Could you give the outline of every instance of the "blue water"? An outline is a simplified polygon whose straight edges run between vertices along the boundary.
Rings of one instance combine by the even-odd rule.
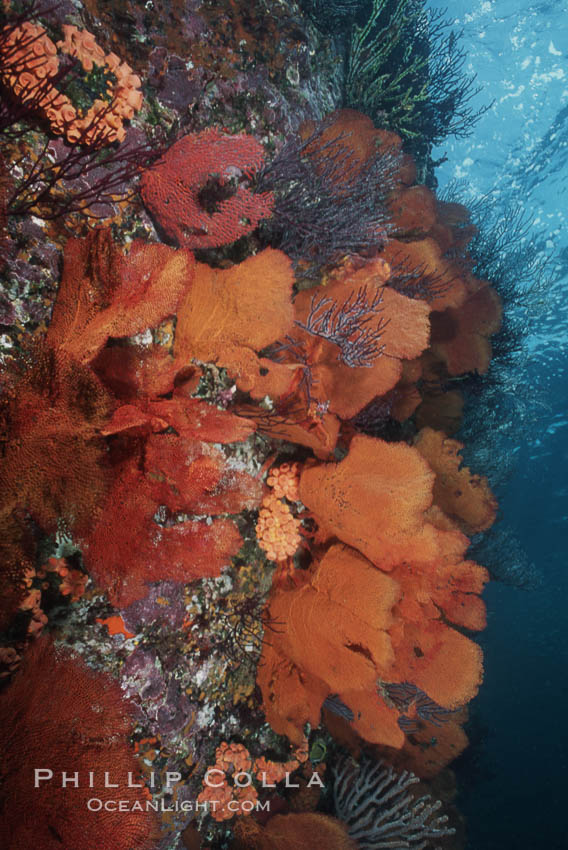
[[[462,789],[459,803],[468,820],[469,850],[560,850],[568,849],[568,753],[566,728],[568,719],[568,642],[566,633],[568,600],[567,533],[568,498],[568,227],[568,3],[564,0],[483,0],[454,0],[449,15],[463,31],[469,70],[475,72],[483,91],[478,100],[495,102],[468,140],[448,140],[435,154],[449,157],[437,174],[442,187],[457,179],[473,197],[492,192],[499,208],[520,203],[530,224],[529,238],[552,257],[556,280],[543,298],[535,299],[526,337],[527,363],[520,362],[528,395],[536,401],[512,450],[517,463],[512,478],[497,489],[504,514],[542,576],[540,588],[527,592],[492,583],[485,595],[489,611],[488,627],[481,640],[486,656],[486,680],[472,713],[473,748],[457,768]]]

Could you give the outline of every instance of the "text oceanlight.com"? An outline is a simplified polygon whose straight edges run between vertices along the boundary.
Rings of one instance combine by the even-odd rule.
[[[158,800],[132,801],[123,799],[109,800],[103,800],[99,798],[90,798],[87,802],[87,810],[94,812],[106,811],[111,812],[144,812],[148,811],[161,812],[186,812],[215,811],[221,805],[221,801],[211,800],[206,801],[190,800],[166,802],[164,799]],[[245,800],[241,801],[234,800],[224,803],[225,808],[236,813],[248,813],[252,811],[270,811],[270,801],[265,802]]]

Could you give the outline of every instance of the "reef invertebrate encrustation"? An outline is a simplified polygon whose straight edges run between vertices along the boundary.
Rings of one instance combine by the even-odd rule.
[[[269,495],[263,500],[256,528],[256,533],[259,544],[266,553],[268,558],[275,561],[283,561],[294,555],[300,545],[301,539],[299,531],[300,523],[298,519],[293,516],[290,507],[273,495]]]
[[[51,132],[64,136],[68,142],[94,146],[99,146],[122,141],[126,134],[122,121],[131,119],[142,105],[141,80],[115,53],[105,54],[91,33],[71,25],[63,25],[64,39],[54,44],[40,24],[25,20],[21,26],[7,27],[0,33],[0,54],[3,64],[0,80],[12,95],[47,119]],[[91,81],[101,90],[88,107],[73,102],[71,90],[67,95],[64,84],[66,77],[60,68],[60,57],[66,55],[78,61],[87,78],[83,91]]]

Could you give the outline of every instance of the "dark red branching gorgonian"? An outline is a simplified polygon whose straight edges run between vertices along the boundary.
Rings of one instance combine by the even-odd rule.
[[[154,161],[158,155],[156,147],[144,139],[140,141],[126,140],[123,144],[106,148],[103,152],[90,150],[45,137],[34,151],[30,147],[10,163],[12,169],[17,168],[22,176],[13,181],[6,203],[8,216],[19,217],[32,214],[46,220],[53,220],[75,213],[92,220],[102,219],[110,215],[117,200],[126,201],[133,195],[131,184],[143,167]]]

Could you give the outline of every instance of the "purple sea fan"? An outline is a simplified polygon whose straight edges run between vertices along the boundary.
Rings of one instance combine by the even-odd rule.
[[[417,717],[436,726],[441,726],[450,719],[454,712],[439,705],[429,697],[426,693],[410,682],[386,685],[386,689],[389,696],[403,716],[399,718],[398,723],[400,727],[407,734],[418,731],[418,723],[409,715],[413,710]]]
[[[380,344],[382,333],[387,323],[384,319],[379,320],[375,328],[369,328],[368,323],[381,311],[382,294],[379,290],[370,301],[364,288],[362,286],[356,294],[353,290],[346,300],[340,305],[333,299],[322,296],[313,296],[310,311],[306,323],[296,321],[297,325],[310,334],[332,342],[339,348],[339,359],[349,367],[370,367],[376,358],[382,353],[384,346]]]
[[[448,816],[436,814],[443,805],[428,795],[418,796],[413,793],[412,786],[421,781],[413,773],[406,771],[399,773],[383,762],[363,759],[358,766],[348,757],[339,762],[334,771],[333,795],[336,815],[346,824],[350,837],[357,841],[360,850],[430,850],[437,849],[436,840],[454,834],[455,830],[447,825]]]
[[[354,712],[341,700],[337,694],[331,694],[323,701],[322,708],[323,708],[344,719],[351,723],[354,719]]]
[[[356,255],[383,243],[391,221],[386,198],[395,186],[397,169],[400,165],[400,155],[392,150],[382,152],[359,168],[356,158],[344,143],[350,134],[322,142],[323,133],[330,124],[323,121],[311,136],[304,141],[298,136],[291,137],[267,166],[259,172],[256,192],[273,192],[275,200],[271,218],[261,224],[261,232],[296,262],[296,275],[308,279],[316,279],[323,268],[333,265],[346,255]]]

